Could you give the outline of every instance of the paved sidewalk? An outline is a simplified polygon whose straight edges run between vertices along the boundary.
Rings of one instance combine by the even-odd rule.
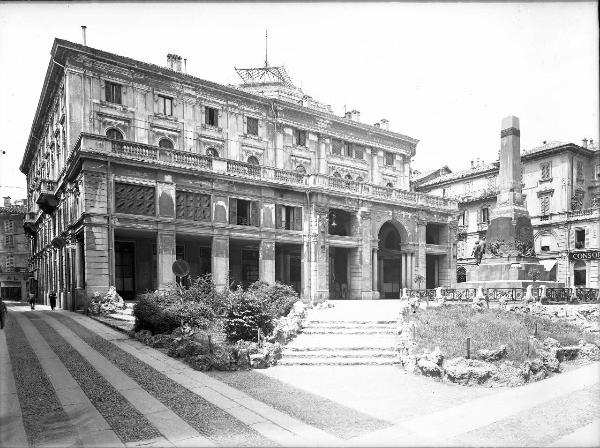
[[[202,373],[86,316],[64,311],[50,311],[39,305],[33,313],[28,307],[9,305],[9,325],[0,335],[0,446],[52,445],[101,446],[240,446],[244,445],[325,446],[599,446],[597,394],[600,390],[600,363],[591,364],[539,382],[514,389],[468,388],[440,383],[406,374],[399,368],[390,366],[334,367],[277,367],[261,371]],[[123,402],[140,416],[149,431],[144,432],[139,428],[116,427],[110,422],[136,419],[131,415],[114,416],[99,406],[113,406]],[[84,376],[104,381],[110,389],[102,401],[88,388],[89,380]],[[366,425],[351,434],[340,432],[360,412]],[[54,405],[52,418],[32,418],[31,412]],[[329,424],[336,420],[341,422],[337,430]],[[198,414],[185,403],[193,403]],[[157,436],[142,438],[153,431]],[[26,370],[16,373],[17,365]],[[270,391],[268,398],[260,391]]]

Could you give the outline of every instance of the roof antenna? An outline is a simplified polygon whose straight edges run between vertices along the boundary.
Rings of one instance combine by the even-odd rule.
[[[87,46],[86,39],[86,28],[88,28],[84,25],[81,26],[82,31],[83,43],[84,46]]]
[[[265,34],[265,68],[269,67],[268,66],[268,32],[266,29]]]

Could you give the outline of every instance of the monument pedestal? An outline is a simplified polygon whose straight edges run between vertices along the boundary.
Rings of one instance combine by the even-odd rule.
[[[480,286],[484,288],[526,288],[527,286],[535,284],[537,286],[545,285],[549,288],[563,287],[563,283],[547,280],[547,273],[544,268],[535,257],[511,256],[506,257],[490,258],[485,258],[476,270],[469,272],[467,282],[461,283],[457,287],[464,288],[477,288]],[[532,270],[540,273],[534,282],[531,275]]]

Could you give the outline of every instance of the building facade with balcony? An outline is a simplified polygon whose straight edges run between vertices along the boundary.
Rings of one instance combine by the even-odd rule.
[[[63,307],[77,307],[93,294],[112,285],[127,299],[176,280],[171,268],[175,259],[187,260],[192,276],[210,273],[219,288],[261,280],[291,284],[304,300],[397,298],[402,286],[411,287],[416,274],[426,276],[428,285],[453,283],[454,266],[456,201],[409,191],[410,161],[418,145],[415,139],[389,131],[386,119],[372,126],[360,122],[357,110],[340,117],[293,85],[283,66],[237,70],[243,82],[238,86],[227,86],[203,80],[181,72],[181,57],[168,55],[168,67],[157,66],[65,41],[55,40],[44,85],[20,171],[27,175],[29,215],[26,224],[31,232],[33,270],[43,297],[55,289]]]
[[[26,284],[28,276],[27,270],[29,254],[29,242],[23,229],[23,223],[27,209],[22,200],[11,203],[11,197],[3,197],[3,206],[0,206],[0,298],[11,300],[21,300],[25,301],[27,292]]]
[[[562,282],[569,287],[580,287],[599,288],[600,266],[600,152],[594,142],[584,139],[581,146],[571,143],[551,142],[521,153],[523,191],[534,230],[536,254],[550,275],[550,280]],[[474,245],[485,237],[491,209],[495,206],[497,193],[496,182],[499,167],[498,163],[485,163],[477,161],[469,169],[442,175],[416,186],[415,190],[460,200],[459,207],[456,282],[466,281],[466,272],[475,267],[473,253]]]

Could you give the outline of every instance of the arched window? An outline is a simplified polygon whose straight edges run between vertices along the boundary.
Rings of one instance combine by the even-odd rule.
[[[296,172],[300,174],[306,174],[306,170],[304,166],[302,165],[298,165],[296,168]]]
[[[352,180],[352,176],[349,174],[348,173],[345,177],[345,179],[350,180]]]
[[[574,263],[574,287],[586,287],[586,264],[583,260],[579,260]]]
[[[457,274],[456,272],[457,278],[457,283],[467,282],[466,281],[466,269],[463,267],[461,266],[457,268]]]
[[[170,139],[166,138],[161,138],[158,143],[158,146],[162,148],[169,149],[174,149],[174,145],[172,141]]]
[[[333,177],[337,178],[341,178],[342,177],[340,173],[336,172],[334,172],[333,175]]]
[[[388,182],[386,185],[387,188],[393,188],[394,186],[392,182]]]
[[[114,140],[122,140],[124,139],[123,135],[120,130],[113,128],[111,128],[106,131],[106,135],[109,139]]]
[[[211,147],[206,150],[206,155],[210,157],[219,157],[219,155],[218,151],[214,148]]]
[[[247,160],[247,163],[254,165],[259,165],[259,160],[254,156],[249,156]]]

